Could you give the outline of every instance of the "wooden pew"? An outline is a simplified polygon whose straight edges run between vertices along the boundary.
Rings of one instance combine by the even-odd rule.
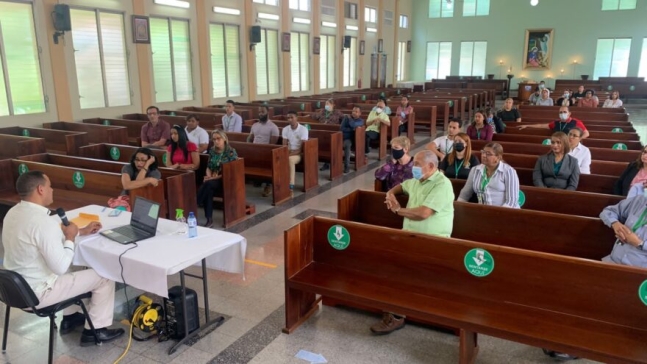
[[[303,192],[306,192],[319,185],[318,178],[319,167],[318,156],[319,151],[318,140],[313,138],[303,142],[302,155],[302,161],[297,166],[297,171],[303,172]],[[228,132],[227,135],[230,142],[235,142],[248,143],[247,139],[250,133],[246,132],[240,133]],[[243,130],[249,130],[249,125],[243,125]],[[282,145],[282,139],[280,136],[277,145]]]
[[[87,144],[87,133],[65,131],[31,127],[12,126],[0,128],[0,134],[5,135],[11,135],[35,138],[41,138],[45,140],[46,151],[50,152],[73,155],[76,155],[78,148]]]
[[[125,127],[127,129],[128,141],[129,145],[137,146],[141,146],[141,130],[144,125],[146,125],[147,121],[126,119],[97,118],[91,118],[89,119],[83,119],[82,122],[88,124],[109,125]]]
[[[592,160],[591,165],[591,174],[613,176],[618,178],[627,167],[627,163],[595,160]],[[515,168],[526,168],[533,169],[539,156],[524,154],[520,154],[508,153],[507,150],[504,154],[504,161]],[[481,155],[480,151],[473,151],[473,154],[480,159]]]
[[[0,134],[0,159],[13,158],[20,156],[41,153],[46,153],[46,143],[45,139],[41,138],[28,137]]]
[[[74,168],[81,168],[89,170],[121,174],[121,170],[124,164],[117,162],[111,162],[81,157],[60,155],[56,154],[45,153],[19,157],[18,160],[28,161],[52,165],[69,167]],[[161,209],[160,216],[172,218],[176,215],[170,215],[171,212],[168,208],[168,203],[165,197],[165,192],[164,178],[157,187],[147,188],[142,189],[148,191],[143,197],[147,198],[156,202],[160,203]],[[119,193],[113,196],[113,198],[118,196],[123,188],[120,180],[118,186],[120,189]],[[133,202],[137,192],[135,192],[135,196],[131,194],[131,202]]]
[[[647,349],[642,344],[642,320],[647,319],[647,312],[635,293],[645,279],[645,270],[583,259],[472,241],[442,238],[353,222],[315,217],[310,217],[285,232],[285,250],[286,322],[285,333],[290,333],[319,309],[317,294],[353,304],[384,311],[393,312],[460,329],[459,363],[474,363],[478,352],[477,332],[538,347],[544,347],[604,362],[625,363],[644,362],[647,358]],[[482,265],[468,264],[476,255],[475,249],[486,250],[496,263],[486,277],[470,274]],[[333,249],[327,238],[329,231],[336,232],[335,225],[342,225],[351,238],[346,249]],[[576,218],[585,224],[592,225],[596,219]],[[576,239],[580,252],[589,246],[581,247],[584,240]],[[612,240],[596,253],[611,249]],[[543,243],[559,250],[568,251],[570,246],[558,247]],[[592,286],[581,282],[596,282]],[[537,347],[537,356],[543,355]]]
[[[614,123],[626,123],[624,122],[589,122],[587,121],[585,125],[587,130],[590,132],[611,132],[615,129],[621,129],[623,133],[637,133],[634,127],[630,125],[617,125]],[[535,120],[529,119],[519,123],[506,123],[508,128],[514,128],[525,125],[536,124],[549,123],[553,120]]]
[[[630,133],[626,132],[620,133],[616,133],[609,131],[589,131],[589,138],[593,139],[597,139],[610,140],[617,142],[634,141],[639,141],[639,137],[637,133]],[[521,130],[516,127],[507,127],[504,134],[517,135],[535,135],[544,136],[548,138],[554,133],[551,129],[546,129],[528,128]]]
[[[181,125],[185,125],[185,118],[182,116],[161,115],[160,111],[160,119],[168,123],[171,127],[176,124]],[[122,118],[128,120],[135,120],[140,121],[145,123],[149,122],[147,114],[137,113],[133,113],[131,114],[126,114],[122,115]]]
[[[12,159],[0,160],[0,182],[0,205],[12,206],[21,201],[15,189],[15,184],[21,170],[25,168],[30,171],[41,171],[49,177],[54,191],[54,206],[70,210],[82,207],[91,204],[106,206],[109,199],[117,197],[121,192],[121,173],[116,173],[80,168],[76,166],[62,166],[25,160]],[[163,191],[163,185],[156,187],[149,186],[134,191],[134,196],[140,195],[149,198],[156,195],[156,191]],[[82,174],[84,184],[75,185],[74,180],[77,171]]]
[[[589,111],[591,108],[572,107],[568,109],[571,111],[571,116],[583,121],[585,124],[587,119],[610,121],[629,121],[629,115],[625,113],[610,113],[593,111]],[[532,110],[522,109],[520,110],[522,117],[531,118],[551,118],[555,119],[559,117],[558,112],[543,109],[539,110]]]
[[[517,134],[510,134],[506,132],[502,134],[500,133],[494,134],[493,141],[498,142],[517,142],[541,145],[543,141],[550,137],[539,135]],[[583,141],[587,147],[602,148],[612,150],[613,146],[618,143],[622,143],[626,145],[628,150],[642,150],[642,144],[638,141],[625,140],[621,141],[606,139],[600,139],[588,138]]]
[[[579,180],[577,192],[578,191],[607,194],[613,194],[613,188],[614,184],[618,178],[618,176],[601,175],[591,174],[581,174]],[[533,172],[533,168],[529,168],[515,167],[519,180],[521,186],[534,186],[532,176]],[[504,159],[505,161],[505,154]]]
[[[225,114],[224,112],[220,113],[215,113],[195,112],[180,110],[161,110],[160,113],[165,118],[172,116],[176,117],[172,120],[177,124],[186,127],[186,117],[190,115],[196,115],[199,119],[199,126],[206,130],[213,130],[219,128],[222,124],[222,118]],[[177,117],[184,119],[182,120],[177,119]]]
[[[216,118],[216,124],[222,124],[222,116],[218,115],[224,115],[225,111],[224,107],[213,108],[211,107],[184,107],[180,110],[193,113],[197,112],[210,114],[214,114]],[[252,113],[248,110],[243,109],[239,110],[236,108],[235,112],[241,116],[244,121],[252,118]]]
[[[426,104],[415,103],[415,100],[410,100],[416,114],[416,119],[414,123],[414,126],[429,128],[431,137],[436,137],[437,131],[437,121],[442,119],[442,125],[447,126],[449,121],[450,115],[453,115],[450,110],[453,106],[453,104],[447,101],[441,101],[425,103]],[[374,104],[356,103],[348,104],[348,108],[344,111],[348,113],[352,112],[352,107],[359,106],[365,119],[371,111]]]
[[[128,144],[128,133],[126,127],[88,124],[72,122],[58,121],[56,122],[43,123],[43,127],[47,129],[62,130],[66,131],[83,132],[87,133],[87,143],[100,143],[105,142],[117,144]]]
[[[256,144],[233,141],[229,143],[237,152],[238,156],[245,159],[245,173],[246,177],[268,180],[272,183],[272,193],[273,205],[278,205],[287,201],[291,198],[291,192],[289,188],[289,152],[287,146],[281,146],[265,144]]]
[[[197,211],[197,207],[195,181],[195,174],[190,171],[180,171],[162,167],[159,169],[165,182],[166,188],[166,198],[169,212],[173,218],[176,209],[182,209],[185,211]],[[104,161],[111,161],[118,162],[123,168],[123,164],[130,162],[131,155],[138,148],[132,146],[108,144],[95,144],[79,149],[79,155],[84,158],[94,159]],[[156,157],[158,162],[158,166],[163,166],[162,159],[163,151],[155,149],[153,153]],[[120,153],[113,153],[113,148],[117,149]]]
[[[527,111],[531,112],[536,111],[543,111],[550,110],[557,114],[561,106],[547,106],[525,105],[520,105],[519,108],[520,111]],[[627,110],[623,107],[618,108],[591,108],[586,110],[590,113],[625,114]],[[571,112],[577,112],[581,110],[574,110]],[[558,100],[561,96],[557,97]],[[563,92],[559,94],[560,96]]]
[[[624,150],[617,150],[601,148],[596,148],[590,147],[589,149],[593,160],[620,162],[626,163],[635,161],[638,155],[636,151]],[[524,154],[537,156],[547,154],[550,150],[550,146],[539,144],[534,144],[515,142],[499,142],[503,148],[505,153]],[[481,140],[471,140],[472,150],[477,151],[482,150],[488,142]],[[587,139],[581,144],[588,145]]]

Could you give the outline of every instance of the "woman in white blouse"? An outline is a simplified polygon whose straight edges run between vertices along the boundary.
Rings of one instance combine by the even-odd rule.
[[[610,98],[609,98],[604,102],[603,107],[604,108],[619,108],[623,106],[623,102],[619,98],[619,92],[617,91],[613,91]]]
[[[468,179],[465,185],[459,194],[458,201],[468,202],[475,193],[477,195],[478,201],[481,204],[514,208],[520,208],[518,203],[519,193],[519,180],[516,171],[509,165],[503,161],[503,148],[499,143],[493,142],[487,143],[481,152],[481,160],[482,164],[471,169]]]

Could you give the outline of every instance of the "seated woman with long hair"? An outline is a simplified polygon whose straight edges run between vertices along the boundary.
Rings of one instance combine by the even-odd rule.
[[[161,178],[161,174],[158,168],[158,164],[156,159],[152,152],[149,148],[142,147],[137,149],[131,157],[130,163],[124,166],[121,171],[122,174],[121,181],[123,189],[121,195],[127,195],[129,190],[130,190],[150,185],[157,186],[158,182]]]
[[[579,164],[577,159],[569,154],[570,150],[570,146],[568,136],[564,133],[560,131],[552,134],[551,139],[551,148],[550,152],[539,157],[535,165],[533,173],[533,184],[537,187],[545,187],[549,188],[570,190],[575,191],[578,185],[580,173]]]
[[[480,164],[478,158],[472,154],[471,145],[471,141],[468,135],[464,133],[459,133],[454,138],[454,142],[452,150],[439,164],[438,169],[444,172],[444,173],[447,178],[461,179],[467,179],[472,168]]]
[[[203,226],[208,227],[213,227],[213,197],[221,193],[223,189],[222,182],[222,165],[229,162],[237,160],[238,157],[235,149],[231,148],[228,142],[228,138],[224,131],[220,130],[214,130],[212,134],[213,147],[209,151],[209,161],[205,173],[204,181],[197,193],[198,204],[204,207],[206,221]]]
[[[189,141],[185,129],[178,125],[173,125],[170,132],[171,137],[170,142],[167,148],[165,165],[169,168],[187,170],[197,170],[199,166],[199,153],[197,145],[194,143]]]

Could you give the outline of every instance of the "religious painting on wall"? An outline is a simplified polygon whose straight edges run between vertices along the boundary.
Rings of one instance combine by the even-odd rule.
[[[554,39],[554,29],[528,29],[525,36],[523,64],[523,69],[549,69],[551,64],[553,37]]]

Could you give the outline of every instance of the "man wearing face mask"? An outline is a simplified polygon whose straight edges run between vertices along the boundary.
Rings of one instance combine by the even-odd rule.
[[[367,155],[370,151],[370,144],[372,140],[379,140],[380,127],[382,123],[390,127],[390,119],[388,114],[384,111],[385,105],[384,100],[379,100],[376,108],[371,111],[367,119],[366,124],[367,125],[366,132],[366,137],[365,152]]]
[[[536,105],[537,103],[541,98],[541,91],[538,87],[533,94],[529,97],[528,101],[530,104],[531,105]]]
[[[450,237],[453,228],[454,210],[453,204],[454,196],[452,184],[438,168],[438,157],[431,151],[425,150],[417,153],[414,157],[413,178],[405,181],[387,192],[385,202],[387,208],[395,214],[404,217],[403,230],[443,237]],[[405,323],[405,317],[391,313],[385,312],[381,321],[371,327],[373,333],[382,335],[390,333],[403,327]],[[409,198],[406,208],[402,207],[397,200],[395,195],[406,194]]]
[[[572,118],[568,106],[561,106],[559,110],[559,114],[560,120],[557,120],[550,123],[525,125],[519,127],[520,131],[526,128],[534,128],[549,129],[553,132],[561,131],[568,134],[570,130],[576,127],[581,129],[583,132],[581,139],[585,139],[589,136],[589,132],[581,121],[575,118]]]
[[[278,126],[268,119],[268,110],[267,106],[263,105],[259,107],[259,121],[254,123],[251,128],[251,131],[247,139],[247,142],[252,142],[258,144],[276,144],[278,140],[279,134]],[[272,184],[267,183],[262,194],[263,197],[267,197],[271,195],[272,191]],[[259,187],[259,184],[255,185]]]

